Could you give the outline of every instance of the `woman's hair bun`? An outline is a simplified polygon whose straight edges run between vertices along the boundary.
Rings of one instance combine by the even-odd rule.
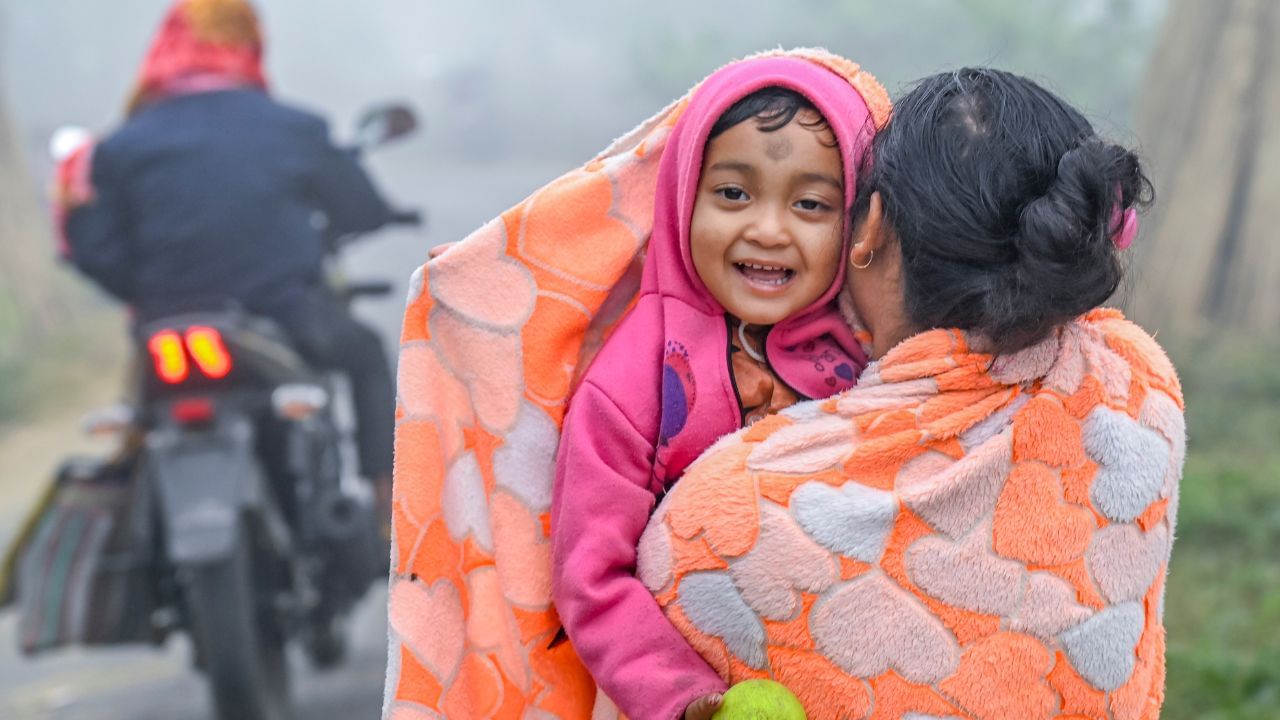
[[[985,335],[999,351],[1014,351],[1042,339],[1057,326],[1102,304],[1117,290],[1124,272],[1114,239],[1124,210],[1151,201],[1151,188],[1137,155],[1123,146],[1101,139],[1078,111],[1030,80],[991,69],[967,69],[925,79],[897,104],[889,125],[875,140],[872,174],[864,192],[879,191],[902,247],[906,310],[920,327],[957,327]]]

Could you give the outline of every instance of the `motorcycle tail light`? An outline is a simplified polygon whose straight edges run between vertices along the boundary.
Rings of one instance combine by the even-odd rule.
[[[154,370],[157,376],[164,382],[170,384],[179,384],[186,380],[190,372],[182,340],[178,333],[172,330],[164,330],[152,335],[148,342],[148,347],[152,356]]]
[[[210,398],[202,397],[180,399],[171,405],[171,415],[176,422],[183,425],[196,425],[205,424],[213,420],[215,416],[215,404]]]
[[[195,363],[203,374],[212,379],[221,379],[227,376],[232,368],[232,358],[225,345],[220,332],[216,329],[208,327],[191,327],[186,332],[186,347]]]

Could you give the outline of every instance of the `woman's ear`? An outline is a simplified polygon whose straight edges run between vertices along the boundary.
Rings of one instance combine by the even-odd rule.
[[[884,209],[882,197],[878,191],[872,193],[867,210],[859,221],[853,232],[849,259],[852,265],[860,268],[867,267],[872,260],[875,252],[883,249],[885,243],[884,222]]]

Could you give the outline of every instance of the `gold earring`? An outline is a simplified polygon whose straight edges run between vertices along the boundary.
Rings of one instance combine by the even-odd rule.
[[[870,251],[870,254],[865,264],[859,265],[855,263],[851,264],[857,269],[866,269],[870,265],[874,258],[874,249]]]

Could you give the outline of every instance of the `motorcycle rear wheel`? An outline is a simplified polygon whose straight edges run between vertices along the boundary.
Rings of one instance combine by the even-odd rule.
[[[218,720],[288,720],[291,716],[288,669],[285,650],[286,638],[271,608],[262,604],[263,550],[255,548],[247,528],[243,528],[232,552],[224,560],[192,568],[186,588],[192,635],[200,651]]]

